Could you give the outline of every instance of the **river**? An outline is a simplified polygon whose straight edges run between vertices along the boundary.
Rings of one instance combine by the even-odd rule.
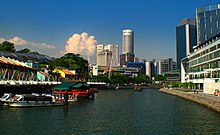
[[[51,107],[29,108],[16,108],[0,107],[0,134],[3,135],[23,134],[34,135],[68,135],[72,134],[77,135],[83,134],[118,135],[144,135],[151,134],[155,135],[160,134],[220,134],[220,114],[203,106],[184,99],[159,92],[158,89],[145,89],[140,92],[135,92],[132,90],[103,90],[98,93],[96,93],[95,100],[87,100],[70,104],[68,109],[61,107]]]

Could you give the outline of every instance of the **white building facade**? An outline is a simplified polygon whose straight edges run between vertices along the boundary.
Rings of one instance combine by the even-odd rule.
[[[96,50],[97,48],[96,59],[96,64],[100,66],[118,66],[119,64],[119,52],[118,45],[109,44],[107,45],[99,44],[101,45],[97,45]]]
[[[194,52],[193,52],[186,57],[187,58],[182,59],[181,66],[181,82],[192,82],[196,84],[196,88],[199,89],[203,90],[203,92],[209,94],[213,94],[215,91],[215,89],[220,89],[220,33],[212,38],[201,44],[194,47]]]

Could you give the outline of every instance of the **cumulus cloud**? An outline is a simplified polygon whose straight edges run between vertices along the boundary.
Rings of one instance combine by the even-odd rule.
[[[67,53],[72,53],[79,54],[84,57],[88,57],[88,61],[90,56],[94,55],[95,49],[96,49],[97,41],[96,41],[94,36],[90,36],[85,32],[84,32],[80,34],[74,34],[66,41],[66,45],[64,50],[60,52],[64,54]]]
[[[16,45],[24,45],[22,46],[28,45],[28,41],[24,40],[24,39],[17,36],[13,37],[14,38],[7,40],[10,42],[15,44]]]
[[[0,41],[1,43],[5,41],[10,41],[8,42],[14,43],[15,47],[18,46],[22,46],[34,48],[41,49],[53,49],[57,48],[53,45],[48,44],[44,43],[37,42],[33,42],[25,40],[23,38],[16,36],[12,38],[7,40],[8,39],[0,38]]]

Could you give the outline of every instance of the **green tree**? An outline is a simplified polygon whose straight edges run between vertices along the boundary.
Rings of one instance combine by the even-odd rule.
[[[154,78],[155,81],[162,81],[166,80],[166,77],[162,75],[156,75]]]
[[[14,53],[15,52],[15,48],[14,44],[7,41],[5,41],[1,44],[0,45],[0,51],[5,52],[10,52]]]
[[[83,58],[78,54],[70,53],[68,53],[63,56],[59,58],[57,58],[51,62],[49,64],[49,68],[52,70],[57,67],[64,67],[70,70],[76,70],[78,72],[84,73],[84,74],[88,73],[88,61]]]
[[[22,50],[17,51],[17,53],[22,53],[26,54],[30,53],[30,49],[26,48],[24,49],[20,49]]]

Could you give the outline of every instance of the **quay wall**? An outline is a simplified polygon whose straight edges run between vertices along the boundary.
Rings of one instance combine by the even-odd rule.
[[[158,91],[170,94],[176,96],[186,99],[190,100],[205,106],[216,111],[220,113],[220,97],[217,97],[213,95],[209,95],[201,93],[197,94],[189,92],[185,92],[178,90],[162,88]]]

